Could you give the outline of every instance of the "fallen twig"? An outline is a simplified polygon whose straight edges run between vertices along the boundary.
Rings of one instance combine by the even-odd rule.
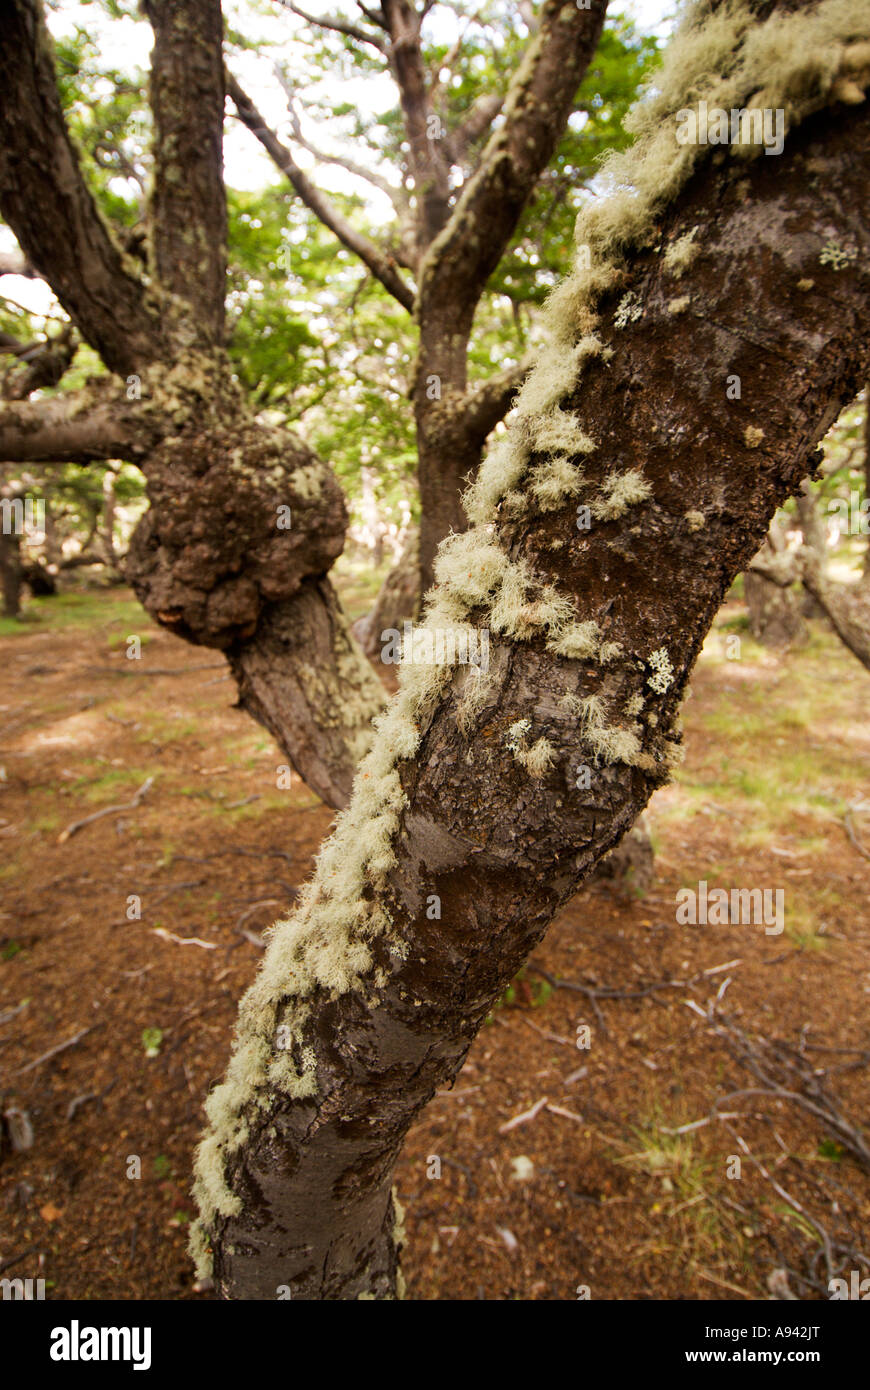
[[[154,778],[149,776],[135,794],[131,802],[109,806],[95,812],[88,816],[73,822],[60,833],[57,840],[58,845],[64,843],[73,835],[89,824],[108,815],[130,810],[137,808],[153,784]]]
[[[218,943],[208,942],[196,937],[182,938],[164,928],[152,928],[153,934],[158,935],[162,939],[181,946],[194,945],[207,949],[218,949]]]
[[[18,1070],[15,1074],[20,1075],[27,1073],[48,1060],[78,1043],[85,1036],[102,1025],[96,1024],[79,1031],[71,1038],[55,1046]]]
[[[846,810],[843,821],[849,839],[859,854],[870,862],[870,853],[861,842],[853,825],[851,817],[851,807]]]
[[[499,1127],[499,1134],[505,1134],[522,1125],[530,1122],[535,1119],[544,1107],[548,1105],[548,1097],[544,1096],[538,1101],[528,1110],[514,1117]]]

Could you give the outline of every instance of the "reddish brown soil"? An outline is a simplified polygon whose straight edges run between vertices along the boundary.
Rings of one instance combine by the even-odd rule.
[[[436,1097],[410,1134],[396,1177],[410,1236],[404,1264],[410,1298],[574,1299],[585,1285],[593,1298],[735,1299],[768,1295],[767,1278],[780,1267],[799,1296],[823,1296],[827,1280],[816,1222],[832,1241],[834,1262],[848,1271],[869,1248],[870,1176],[840,1145],[830,1125],[785,1098],[745,1095],[722,1107],[737,1116],[674,1136],[664,1132],[709,1117],[714,1098],[758,1084],[716,1027],[723,1016],[748,1034],[803,1045],[806,1072],[821,1068],[841,1114],[856,1127],[867,1119],[870,868],[837,816],[794,822],[792,835],[747,848],[733,813],[715,807],[685,820],[669,816],[684,794],[678,785],[657,797],[650,816],[659,841],[656,884],[645,900],[621,899],[602,889],[583,892],[558,916],[533,965],[587,990],[547,989],[531,967],[484,1028],[453,1091]],[[237,1000],[256,969],[261,952],[249,939],[294,899],[332,816],[301,783],[277,790],[278,750],[233,704],[234,688],[215,654],[195,651],[140,618],[137,630],[149,637],[140,663],[125,660],[115,594],[105,598],[106,623],[77,628],[42,625],[0,641],[0,734],[6,778],[1,783],[0,1019],[27,999],[22,1011],[0,1023],[1,1107],[28,1112],[35,1142],[24,1152],[0,1151],[0,1265],[13,1275],[47,1278],[52,1297],[81,1298],[197,1298],[185,1249],[192,1150],[202,1123],[202,1100],[226,1063]],[[716,875],[722,884],[798,886],[815,934],[771,936],[751,927],[677,927],[673,896],[681,884]],[[728,736],[711,734],[704,717],[740,699],[740,678],[701,663],[686,714],[687,770],[699,779],[737,752]],[[867,677],[831,644],[818,679],[853,682],[856,728]],[[148,774],[156,781],[137,807],[103,816],[59,844],[64,827],[102,807],[127,802]],[[854,745],[854,797],[867,789],[867,732]],[[823,735],[842,744],[849,730],[842,704]],[[788,702],[775,662],[754,673]],[[163,1030],[157,1056],[145,1056],[145,1029]],[[32,1067],[35,1060],[84,1029],[81,1041]],[[500,1127],[547,1098],[534,1116],[504,1134]],[[589,989],[616,989],[629,997],[592,1000]],[[591,1048],[575,1045],[580,1024],[592,1025]],[[740,1179],[725,1175],[734,1154],[743,1157]],[[141,921],[126,916],[133,894],[141,898]],[[850,825],[870,842],[859,811]],[[186,668],[177,675],[147,675],[156,668]]]

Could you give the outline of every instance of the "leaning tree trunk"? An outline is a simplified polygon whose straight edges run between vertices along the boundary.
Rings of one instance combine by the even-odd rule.
[[[598,303],[597,337],[590,340],[590,312],[576,286],[561,292],[560,339],[538,368],[509,453],[488,468],[474,503],[475,529],[442,548],[430,628],[466,624],[494,635],[488,681],[467,670],[411,668],[356,782],[355,795],[294,918],[275,927],[260,975],[241,1006],[237,1046],[226,1080],[207,1103],[211,1127],[198,1155],[196,1251],[205,1269],[210,1242],[219,1290],[231,1298],[387,1298],[401,1291],[392,1168],[408,1127],[435,1090],[454,1079],[491,1005],[592,866],[633,822],[675,759],[677,710],[695,659],[729,584],[760,547],[774,512],[814,466],[816,445],[866,373],[870,338],[866,276],[825,269],[818,254],[829,239],[856,248],[859,267],[870,248],[870,117],[857,111],[815,116],[789,138],[784,157],[747,163],[731,173],[706,165],[671,209],[635,235],[643,244]],[[704,238],[677,295],[666,251],[700,227]],[[574,410],[582,412],[570,458],[554,462],[543,441],[566,436]],[[594,525],[577,530],[576,496],[588,498]],[[732,373],[745,383],[739,405],[725,395]],[[578,763],[592,770],[588,790],[577,790]],[[815,293],[795,289],[811,269]],[[582,392],[573,384],[583,359]]]

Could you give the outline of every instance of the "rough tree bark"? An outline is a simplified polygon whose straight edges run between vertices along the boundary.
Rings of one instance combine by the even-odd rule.
[[[702,166],[651,235],[652,248],[634,253],[621,287],[604,298],[601,335],[614,354],[590,356],[579,392],[563,401],[566,412],[592,399],[598,451],[583,460],[588,477],[610,496],[613,472],[640,467],[651,488],[623,517],[577,532],[573,505],[513,520],[502,514],[492,533],[494,548],[558,591],[617,648],[607,664],[560,657],[541,638],[497,644],[492,655],[492,682],[469,719],[465,679],[458,672],[424,720],[416,756],[399,756],[395,830],[386,829],[395,860],[381,859],[368,906],[391,920],[390,931],[364,942],[375,964],[359,986],[296,983],[329,918],[334,859],[327,850],[299,921],[272,942],[275,949],[242,1012],[247,1022],[227,1094],[216,1092],[199,1177],[217,1206],[210,1231],[218,1286],[224,1297],[273,1299],[280,1286],[303,1298],[391,1297],[399,1288],[392,1167],[411,1121],[435,1090],[454,1079],[491,1005],[595,862],[617,841],[667,775],[681,697],[698,651],[729,585],[758,549],[776,509],[816,465],[816,445],[866,375],[870,338],[866,257],[870,239],[870,119],[864,109],[835,107],[812,117],[789,138],[782,158],[729,167]],[[596,708],[636,710],[643,707],[640,757],[600,765],[588,792],[574,791],[573,769],[590,755],[582,721]],[[245,1094],[260,1046],[269,1049],[269,1024],[294,1019],[304,997],[294,1088],[263,1078],[232,1141],[221,1148],[236,1085]],[[663,252],[695,229],[704,228],[699,253],[681,284],[679,309]],[[818,264],[820,249],[832,235],[858,250],[857,269],[836,279]],[[535,777],[521,761],[535,750],[516,743],[519,728],[541,753]],[[741,403],[726,399],[726,378],[735,372],[744,383]],[[348,834],[368,792],[360,783],[349,811]],[[346,950],[365,953],[348,912]],[[386,753],[394,726],[387,724],[374,751]],[[796,288],[811,267],[816,288],[809,294]],[[624,285],[638,311],[626,323]],[[426,910],[433,893],[441,902],[437,921]],[[486,590],[486,580],[470,574],[460,582]],[[494,552],[477,550],[485,568]]]

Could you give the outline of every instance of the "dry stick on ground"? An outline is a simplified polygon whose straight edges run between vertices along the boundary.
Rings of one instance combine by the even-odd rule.
[[[77,821],[72,822],[58,837],[57,844],[64,843],[82,828],[108,815],[137,808],[153,784],[154,778],[149,776],[135,794],[131,802],[109,806]]]
[[[870,862],[870,853],[861,842],[859,838],[852,822],[852,807],[849,807],[845,813],[843,822],[849,838],[857,852]]]
[[[211,950],[218,949],[219,943],[207,942],[197,937],[183,938],[164,928],[159,927],[152,929],[152,933],[158,936],[165,941],[182,946],[194,945],[202,948]]]
[[[683,980],[674,980],[655,982],[637,989],[630,989],[606,986],[596,987],[558,978],[531,960],[526,967],[546,980],[553,988],[566,989],[583,994],[591,1003],[603,1032],[608,1032],[603,1014],[598,1004],[598,999],[619,1000],[647,997],[660,990],[686,988],[710,972],[703,971]]]
[[[22,1075],[32,1070],[62,1052],[75,1045],[88,1034],[103,1026],[99,1024],[95,1024],[78,1032],[71,1038],[62,1043],[57,1045],[41,1055],[33,1061],[18,1069],[15,1075]]]
[[[870,1172],[870,1148],[861,1133],[843,1114],[836,1099],[825,1088],[824,1082],[796,1051],[783,1042],[759,1040],[755,1043],[744,1030],[732,1020],[721,1016],[714,1030],[726,1043],[737,1061],[746,1066],[761,1084],[757,1087],[736,1090],[716,1100],[712,1113],[718,1113],[720,1105],[742,1096],[765,1096],[794,1103],[821,1121],[866,1171]]]
[[[195,888],[202,885],[205,881],[203,880],[183,882],[171,885],[165,888],[152,899],[149,899],[148,906],[150,910],[158,905],[167,897],[174,893]]]

